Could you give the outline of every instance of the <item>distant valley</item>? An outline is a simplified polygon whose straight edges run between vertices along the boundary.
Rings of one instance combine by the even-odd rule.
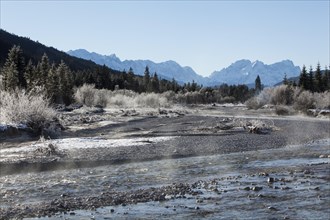
[[[167,61],[159,63],[156,63],[150,60],[127,60],[121,61],[115,54],[109,55],[103,55],[82,49],[72,50],[67,52],[69,55],[84,59],[89,60],[101,65],[105,65],[115,70],[123,71],[132,68],[135,74],[142,75],[144,74],[145,67],[148,66],[151,73],[157,73],[162,78],[170,80],[173,78],[180,83],[186,83],[194,81],[201,85],[212,86],[225,83],[230,85],[235,84],[240,84],[253,85],[257,75],[259,75],[263,84],[266,86],[272,86],[280,82],[286,73],[287,78],[299,76],[300,72],[300,67],[294,65],[292,61],[288,60],[284,60],[270,65],[265,64],[261,61],[240,60],[235,62],[226,68],[211,73],[209,77],[204,77],[195,72],[191,67],[183,67],[174,61]]]

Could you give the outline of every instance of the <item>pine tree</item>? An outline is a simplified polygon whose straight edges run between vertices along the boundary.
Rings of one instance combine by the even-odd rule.
[[[306,89],[311,90],[309,91],[313,92],[315,91],[314,80],[313,69],[311,65],[310,68],[308,76],[308,81]]]
[[[6,67],[7,74],[5,90],[10,91],[12,91],[16,89],[19,83],[19,77],[18,79],[19,72],[18,72],[16,64],[13,62],[7,69]]]
[[[23,55],[23,52],[19,46],[14,45],[10,50],[9,50],[7,59],[1,72],[2,76],[2,87],[6,90],[11,90],[13,86],[15,87],[26,88],[25,71],[25,63]],[[16,85],[11,84],[14,82],[18,82],[17,83]],[[12,78],[13,77],[17,77],[17,80]],[[7,80],[8,81],[9,79],[10,83],[8,84]],[[12,68],[16,68],[15,70]],[[9,87],[7,86],[10,85]]]
[[[42,85],[46,85],[48,78],[48,76],[50,68],[49,59],[46,53],[44,53],[41,59],[40,68],[40,73]]]
[[[191,86],[191,91],[197,91],[198,87],[197,83],[193,80]]]
[[[32,90],[34,86],[35,76],[35,68],[31,60],[30,59],[25,69],[25,76],[27,84],[27,89],[28,91]]]
[[[299,79],[299,87],[303,88],[304,89],[308,89],[308,78],[306,69],[305,65],[303,65],[301,73]]]
[[[59,79],[55,64],[53,63],[50,69],[49,70],[48,76],[47,91],[47,95],[51,100],[54,103],[59,103],[61,98],[59,97],[59,93],[58,95],[60,89],[59,84]]]
[[[151,90],[152,92],[159,93],[160,89],[159,88],[159,81],[157,73],[155,72],[151,80],[151,88],[152,86]]]
[[[171,85],[171,90],[175,92],[177,92],[179,88],[177,87],[179,87],[178,84],[174,78],[172,78]]]
[[[61,103],[63,103],[67,105],[71,103],[73,98],[73,82],[72,75],[70,70],[67,66],[62,60],[58,67],[57,68],[56,72],[59,78],[59,96],[60,94],[59,101]]]
[[[143,79],[143,84],[145,91],[150,92],[150,85],[149,87],[150,81],[150,75],[149,68],[150,67],[146,66]]]
[[[283,83],[284,85],[288,85],[289,83],[287,78],[287,74],[286,73],[284,74]]]
[[[255,83],[255,89],[256,93],[259,93],[262,89],[261,78],[260,80],[259,74],[256,78]]]
[[[322,78],[324,85],[324,90],[330,90],[330,72],[327,66],[325,66],[325,68],[324,73]]]
[[[320,63],[318,63],[317,66],[315,74],[315,91],[319,92],[323,92],[324,90],[324,83],[322,79],[322,77]]]

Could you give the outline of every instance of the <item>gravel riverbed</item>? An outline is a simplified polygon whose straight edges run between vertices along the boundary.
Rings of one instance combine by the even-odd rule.
[[[254,117],[220,116],[201,113],[166,117],[149,116],[113,123],[102,122],[102,126],[92,124],[73,130],[67,130],[60,138],[41,143],[27,142],[16,145],[12,142],[4,143],[0,151],[1,174],[0,179],[1,191],[0,219],[4,219],[36,217],[77,219],[132,218],[152,219],[156,217],[197,219],[202,218],[245,218],[261,219],[274,218],[298,219],[302,218],[327,219],[330,213],[326,210],[330,204],[329,185],[330,125],[329,120],[323,119],[284,117]],[[266,133],[250,133],[245,127],[251,123],[265,126]],[[34,151],[38,148],[48,148],[50,143],[55,146],[54,152]]]

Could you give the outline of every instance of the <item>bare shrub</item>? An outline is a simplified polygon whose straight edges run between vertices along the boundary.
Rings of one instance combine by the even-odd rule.
[[[245,106],[246,105],[248,109],[258,109],[262,107],[263,105],[262,103],[258,102],[258,101],[257,97],[253,97],[249,99],[245,102]]]
[[[133,107],[135,106],[135,103],[133,98],[129,96],[126,96],[120,93],[116,94],[112,92],[112,95],[108,98],[107,105],[108,107],[112,106],[113,107],[118,107],[122,108]]]
[[[242,119],[234,119],[234,126],[237,127],[242,127],[250,133],[263,134],[267,134],[271,132],[271,131],[278,130],[277,126],[276,128],[273,121],[271,120],[264,120],[254,119],[250,120]]]
[[[276,106],[275,107],[275,113],[278,115],[291,115],[292,113],[292,109],[288,106],[282,105],[278,105]]]
[[[93,84],[85,84],[81,87],[79,87],[74,95],[75,99],[77,102],[85,105],[90,107],[94,105],[95,97],[95,91],[96,93],[95,85]]]
[[[270,96],[271,94],[271,104],[278,105],[289,105],[293,103],[294,89],[293,91],[292,87],[286,85],[282,85],[273,88],[269,91],[271,91]]]
[[[12,92],[2,91],[0,93],[0,122],[7,124],[24,124],[31,128],[37,132],[41,132],[47,123],[53,121],[56,116],[56,112],[49,106],[49,100],[44,93],[39,92],[39,93],[27,92],[23,90],[16,90]]]
[[[315,107],[315,103],[314,96],[311,92],[307,91],[304,91],[296,93],[296,97],[294,99],[294,106],[293,104],[294,109],[299,111],[306,112],[307,112],[308,109],[311,109]]]
[[[323,93],[314,93],[315,107],[319,109],[330,109],[330,91],[327,91]]]
[[[96,90],[94,97],[94,101],[93,104],[96,105],[104,107],[106,107],[108,102],[108,90],[103,89],[101,90]]]
[[[168,107],[169,105],[168,97],[172,96],[173,94],[169,92],[163,94],[149,93],[144,93],[140,94],[129,90],[117,90],[113,91],[105,90],[99,90],[94,88],[94,85],[90,85],[84,84],[82,87],[78,88],[75,94],[76,101],[89,107],[98,105],[104,107],[135,108],[133,107],[150,108]]]
[[[135,102],[138,107],[157,108],[166,106],[168,102],[166,98],[167,97],[162,96],[159,94],[152,93],[146,94],[147,93],[143,93],[135,97]]]
[[[271,100],[272,88],[265,88],[267,89],[263,89],[257,96],[251,98],[245,102],[246,106],[250,109],[258,109],[267,104],[269,104]]]

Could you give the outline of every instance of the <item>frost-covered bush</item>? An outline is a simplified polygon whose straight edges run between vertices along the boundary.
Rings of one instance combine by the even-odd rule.
[[[310,91],[306,91],[298,92],[297,90],[294,100],[294,106],[293,104],[294,109],[299,111],[306,112],[307,112],[308,109],[311,109],[315,107],[315,102],[313,93],[309,92]]]
[[[74,95],[75,99],[78,103],[80,103],[89,107],[93,106],[95,101],[95,91],[96,93],[95,85],[93,84],[84,84],[83,86],[78,88]]]
[[[4,91],[0,91],[0,122],[7,124],[24,124],[31,128],[35,131],[40,132],[49,122],[53,121],[56,116],[56,112],[49,106],[49,100],[44,93],[40,92],[27,92],[23,90],[16,90],[11,92]]]
[[[304,91],[299,88],[295,88],[285,85],[263,89],[260,94],[248,100],[246,104],[248,108],[257,109],[267,104],[272,104],[276,106],[275,111],[279,114],[283,115],[284,114],[290,114],[292,110],[283,106],[293,106],[295,110],[306,112],[307,109],[314,108],[315,104],[317,93],[314,94],[308,91]],[[326,106],[326,96],[318,95],[322,98],[317,98],[319,100],[321,106]]]
[[[327,92],[319,93],[314,93],[315,107],[319,109],[330,109],[330,91],[325,91]]]
[[[102,90],[95,89],[94,85],[90,85],[84,84],[82,87],[78,88],[75,94],[75,98],[77,102],[85,105],[89,107],[99,105],[103,107],[108,107],[131,108],[137,107],[146,108],[150,108],[167,107],[169,106],[169,102],[167,97],[169,97],[174,94],[167,92],[163,94],[149,93],[144,93],[140,94],[129,90],[117,90],[113,91],[107,90],[102,89]]]
[[[139,107],[153,108],[166,107],[168,106],[168,101],[166,97],[160,94],[151,93],[147,94],[145,93],[143,93],[135,97],[135,104]]]
[[[96,106],[96,105],[100,106],[105,107],[107,106],[109,94],[108,95],[108,90],[103,89],[101,90],[96,90],[95,94],[94,95],[93,105]]]
[[[111,93],[109,97],[108,96],[107,107],[118,107],[122,108],[135,107],[135,105],[134,98],[130,97],[131,96],[126,96],[120,93],[117,94]]]
[[[282,85],[280,86],[275,87],[271,89],[270,88],[271,103],[275,105],[291,105],[293,102],[294,91],[292,87],[286,85]]]
[[[271,102],[272,92],[272,88],[265,88],[267,89],[263,89],[258,95],[251,98],[245,102],[246,106],[250,109],[258,109],[265,105],[270,103]]]
[[[288,115],[292,114],[292,108],[291,110],[292,106],[290,109],[290,106],[282,105],[279,105],[275,106],[275,113],[278,115]]]

